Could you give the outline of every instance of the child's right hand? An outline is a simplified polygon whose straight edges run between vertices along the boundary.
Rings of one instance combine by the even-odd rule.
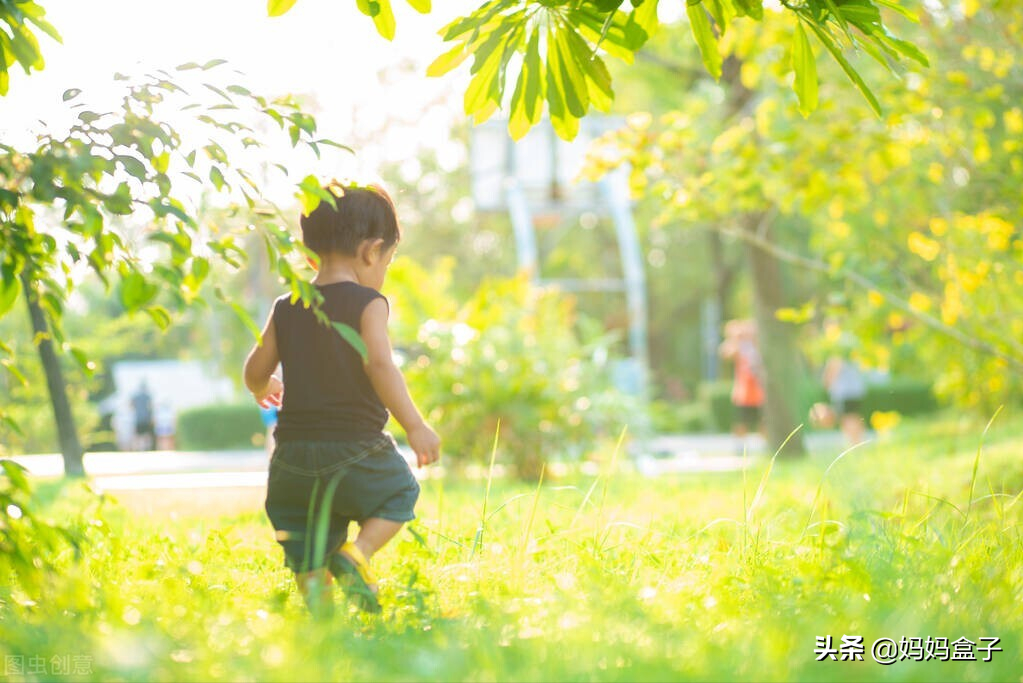
[[[275,407],[280,408],[282,404],[283,393],[284,387],[282,382],[276,375],[271,375],[263,392],[253,394],[255,399],[260,407],[265,408]]]
[[[423,423],[418,427],[408,432],[407,436],[410,447],[416,453],[418,466],[421,467],[438,461],[440,454],[440,438],[427,424]]]

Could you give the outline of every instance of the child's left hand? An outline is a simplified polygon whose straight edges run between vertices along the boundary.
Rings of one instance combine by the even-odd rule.
[[[284,387],[282,382],[276,375],[271,375],[264,390],[258,393],[254,393],[255,399],[261,408],[281,407],[282,403]]]

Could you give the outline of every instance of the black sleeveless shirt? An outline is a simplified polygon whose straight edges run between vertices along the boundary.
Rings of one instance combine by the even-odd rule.
[[[345,441],[371,438],[381,433],[389,416],[365,371],[361,355],[332,327],[325,326],[298,300],[292,305],[289,294],[276,299],[273,309],[273,318],[285,389],[275,434],[278,441]],[[360,332],[361,315],[367,305],[376,298],[387,299],[376,290],[351,281],[317,286],[324,298],[322,309],[332,321],[343,323]]]

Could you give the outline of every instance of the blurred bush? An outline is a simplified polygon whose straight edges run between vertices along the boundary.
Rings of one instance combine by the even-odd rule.
[[[731,399],[732,380],[720,380],[701,384],[698,390],[699,400],[705,404],[710,415],[712,431],[727,432],[731,430],[734,414],[734,410]]]
[[[262,424],[258,407],[252,402],[241,404],[223,404],[203,406],[185,410],[178,414],[176,435],[178,448],[182,450],[219,450],[251,448],[262,441],[265,430]]]
[[[714,420],[708,403],[701,401],[675,403],[663,400],[651,401],[648,407],[651,427],[655,433],[664,434],[680,434],[709,432],[714,431]]]
[[[640,424],[638,403],[612,387],[610,348],[614,341],[597,323],[577,316],[572,297],[556,291],[533,286],[527,277],[486,281],[461,304],[450,293],[443,273],[427,273],[407,260],[398,260],[390,271],[388,290],[394,296],[394,337],[405,358],[402,368],[412,395],[444,439],[443,452],[449,464],[488,463],[497,427],[500,422],[498,462],[510,462],[522,478],[536,478],[543,464],[552,460],[577,460],[592,452],[602,437],[615,437],[624,426]]]
[[[60,522],[53,521],[39,509],[46,507],[26,469],[12,460],[0,460],[0,574],[5,578],[0,584],[0,605],[8,605],[13,599],[42,601],[48,597],[54,582],[63,572],[57,561],[77,560],[81,558],[81,550],[86,541],[86,533],[89,526],[102,526],[101,522],[94,520],[102,499],[78,481],[62,480],[56,484],[63,499],[72,501],[77,507]],[[13,598],[12,594],[20,589],[24,594],[19,598]],[[78,495],[72,490],[78,488]]]
[[[940,407],[929,381],[916,379],[894,377],[882,383],[869,384],[863,403],[863,414],[868,417],[875,412],[896,412],[905,416],[926,414],[934,412]]]

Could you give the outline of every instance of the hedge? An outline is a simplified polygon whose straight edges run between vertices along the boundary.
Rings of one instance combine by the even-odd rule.
[[[265,432],[258,407],[253,403],[232,405],[218,404],[198,407],[186,410],[178,414],[176,435],[178,447],[183,450],[211,450],[252,449],[258,442]]]
[[[869,419],[871,413],[894,411],[906,416],[929,414],[940,408],[930,382],[918,379],[895,377],[880,383],[868,384],[867,392],[862,402],[862,414]],[[702,384],[699,390],[699,401],[709,415],[712,429],[726,433],[731,429],[734,413],[731,401],[732,381],[716,381]],[[806,420],[810,406],[817,401],[827,402],[827,392],[816,380],[809,380],[798,387],[797,406],[801,419]]]

